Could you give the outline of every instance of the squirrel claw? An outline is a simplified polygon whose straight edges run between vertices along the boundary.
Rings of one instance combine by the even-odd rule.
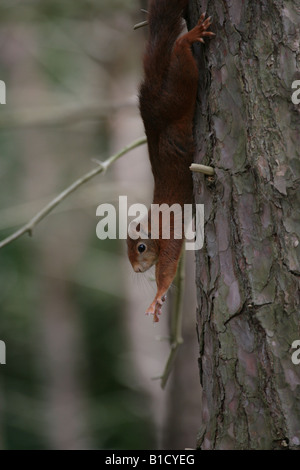
[[[207,31],[210,26],[211,26],[212,22],[212,17],[207,17],[209,18],[205,19],[206,14],[204,12],[200,17],[198,22],[196,26],[193,30],[191,30],[195,35],[193,40],[191,41],[193,42],[197,41],[203,43],[204,43],[204,37],[212,37],[216,35],[212,31]]]

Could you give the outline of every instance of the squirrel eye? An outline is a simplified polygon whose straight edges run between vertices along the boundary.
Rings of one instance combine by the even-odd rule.
[[[146,245],[144,244],[140,244],[138,247],[138,252],[141,253],[145,252],[146,248]]]

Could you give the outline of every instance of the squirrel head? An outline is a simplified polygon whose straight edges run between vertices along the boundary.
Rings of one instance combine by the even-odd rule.
[[[159,249],[158,245],[157,240],[148,239],[144,239],[140,238],[136,240],[132,240],[129,236],[127,240],[128,253],[128,257],[131,264],[135,272],[142,273],[146,271],[155,264],[157,263],[158,259]]]
[[[151,239],[151,233],[150,222],[148,225],[149,214],[143,217],[137,225],[135,221],[129,224],[128,237],[127,236],[128,258],[135,272],[139,273],[143,273],[153,266],[158,261],[159,249],[158,240],[154,239]]]

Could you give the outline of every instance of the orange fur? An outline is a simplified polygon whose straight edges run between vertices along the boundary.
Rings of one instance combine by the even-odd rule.
[[[181,36],[183,25],[182,16],[188,5],[188,0],[151,0],[149,7],[149,38],[144,57],[144,67],[145,77],[140,89],[140,110],[148,141],[149,156],[154,178],[154,189],[153,204],[178,204],[183,208],[184,204],[193,204],[193,189],[191,173],[189,167],[193,160],[194,152],[193,125],[198,82],[198,69],[190,47],[196,42],[203,42],[203,37],[213,36],[212,32],[207,31],[211,23],[209,18],[205,20],[205,14],[202,14],[195,28]],[[158,319],[165,296],[175,276],[184,238],[175,239],[171,226],[171,239],[145,240],[127,240],[129,261],[137,272],[143,272],[155,264],[156,272],[157,293],[146,314],[154,314],[154,322]],[[142,243],[146,248],[143,253],[139,253],[138,248]]]

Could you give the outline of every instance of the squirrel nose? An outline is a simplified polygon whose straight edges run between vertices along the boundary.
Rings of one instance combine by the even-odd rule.
[[[140,266],[138,265],[137,264],[134,268],[134,271],[137,273],[142,272],[142,270]]]

